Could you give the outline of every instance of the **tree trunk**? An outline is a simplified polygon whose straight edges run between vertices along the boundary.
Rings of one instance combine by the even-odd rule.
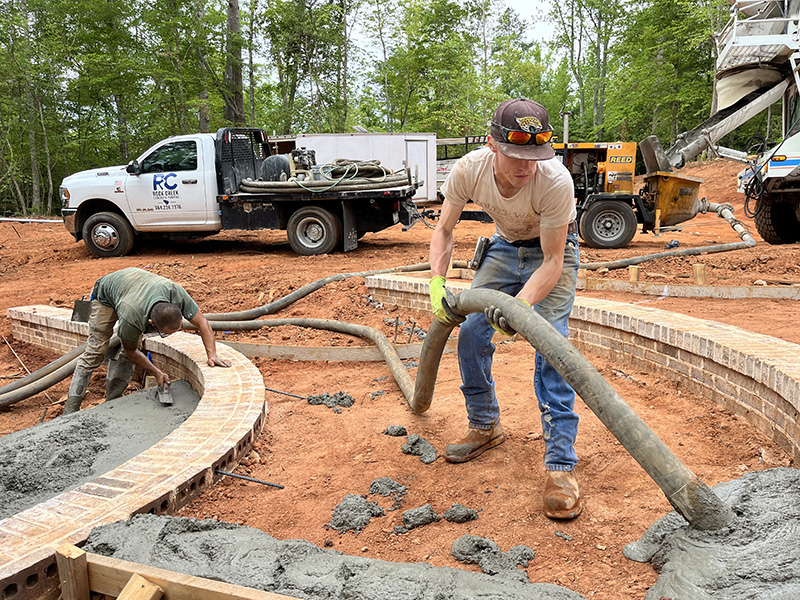
[[[227,122],[234,126],[240,126],[245,125],[243,97],[242,64],[242,47],[239,4],[238,0],[228,0],[227,21],[227,41],[225,79],[225,98],[224,117]]]
[[[196,47],[202,82],[202,88],[198,95],[199,102],[198,117],[198,127],[200,132],[205,133],[210,131],[210,109],[208,99],[208,87],[207,83],[208,75],[206,66],[207,64],[204,47],[205,39],[201,39],[196,43]],[[195,16],[198,31],[202,31],[203,24],[205,17],[205,9],[203,0],[195,0]]]
[[[125,114],[123,98],[119,94],[114,94],[114,101],[116,106],[119,143],[120,157],[123,164],[128,162],[129,149],[128,145],[129,135],[127,120]]]
[[[34,100],[28,62],[25,59],[22,65],[22,72],[25,101],[27,112],[27,123],[31,176],[31,206],[33,211],[38,214],[41,212],[41,193],[40,172],[37,154],[37,144],[35,128],[36,118],[36,108]],[[21,0],[19,8],[23,21],[23,57],[30,57],[30,32],[28,18],[27,0]]]

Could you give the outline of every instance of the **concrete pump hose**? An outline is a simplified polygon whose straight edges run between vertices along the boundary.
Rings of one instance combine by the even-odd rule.
[[[0,388],[0,408],[5,408],[40,393],[72,375],[80,355],[85,347],[85,344],[76,348],[67,354],[25,377],[28,383],[13,390],[7,390],[13,384]],[[118,336],[112,336],[108,346],[112,348],[119,344]]]
[[[499,308],[511,327],[529,342],[562,376],[662,490],[673,507],[692,525],[703,530],[714,530],[725,526],[733,517],[732,511],[682,463],[635,413],[596,370],[555,328],[533,310],[514,298],[499,291],[479,289],[463,291],[449,304],[453,313],[463,316],[481,311],[492,305]],[[414,397],[410,403],[412,410],[430,405],[440,356],[433,361],[427,354],[425,360],[420,360]],[[449,334],[449,327],[438,327],[434,323],[423,345],[440,346],[442,336]]]
[[[337,274],[310,283],[271,303],[247,310],[227,313],[209,313],[204,316],[210,321],[242,321],[256,319],[260,317],[275,313],[304,297],[330,283],[353,277],[365,277],[382,274],[422,271],[430,270],[430,263],[421,263],[412,265],[375,270]],[[467,261],[454,261],[453,268],[467,268]],[[183,326],[188,326],[186,321]]]
[[[581,269],[594,270],[605,268],[611,270],[619,269],[664,257],[687,256],[723,252],[754,247],[756,243],[753,237],[742,223],[734,217],[732,205],[728,204],[709,203],[704,197],[696,206],[697,212],[701,213],[714,212],[719,216],[727,221],[738,235],[742,242],[692,248],[686,248],[625,259],[598,263],[587,263],[581,264]]]
[[[86,347],[85,343],[34,372],[20,379],[0,388],[0,397],[8,393],[25,386],[53,372],[67,363],[80,356]]]
[[[376,329],[367,326],[326,319],[302,318],[287,318],[283,319],[237,321],[210,321],[211,329],[229,331],[247,331],[256,330],[266,327],[275,327],[289,325],[339,332],[363,338],[372,341],[380,351],[394,378],[407,400],[412,397],[414,390],[414,383],[405,366],[387,337]]]

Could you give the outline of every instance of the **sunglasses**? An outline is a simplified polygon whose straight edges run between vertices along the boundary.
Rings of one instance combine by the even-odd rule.
[[[164,333],[160,331],[152,320],[149,320],[150,324],[156,332],[161,338],[165,338],[172,334],[172,332],[170,333]]]
[[[543,145],[549,142],[552,138],[553,134],[553,129],[551,125],[548,129],[543,129],[532,132],[507,128],[493,121],[492,125],[500,130],[505,137],[506,142],[516,145]]]

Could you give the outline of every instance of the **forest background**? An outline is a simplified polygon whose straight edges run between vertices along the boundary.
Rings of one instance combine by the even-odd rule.
[[[637,141],[655,133],[667,148],[680,132],[693,128],[712,112],[715,37],[731,16],[727,0],[553,0],[540,3],[542,16],[524,19],[502,0],[109,0],[0,0],[0,181],[0,214],[56,214],[59,208],[58,185],[64,176],[83,169],[127,163],[160,139],[177,134],[212,131],[230,125],[257,126],[276,134],[353,131],[356,125],[377,132],[435,132],[439,138],[483,134],[494,107],[505,98],[522,96],[536,99],[547,107],[558,138],[563,134],[560,113],[570,111],[569,141]],[[780,135],[770,110],[730,135],[724,145],[738,148],[753,134]]]

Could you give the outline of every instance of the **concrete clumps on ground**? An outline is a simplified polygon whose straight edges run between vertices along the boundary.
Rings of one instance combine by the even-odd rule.
[[[408,435],[406,428],[400,425],[389,425],[383,434],[393,437],[404,437]]]
[[[388,477],[382,477],[371,482],[369,490],[369,495],[380,495],[384,497],[392,497],[397,507],[393,507],[388,510],[396,510],[402,502],[403,497],[407,494],[408,488],[396,481]]]
[[[459,503],[455,503],[441,516],[449,522],[458,523],[463,523],[478,519],[478,513],[475,509],[470,509]]]
[[[330,523],[330,527],[341,532],[352,531],[359,533],[367,526],[372,518],[376,517],[385,516],[385,511],[374,502],[371,502],[362,496],[351,494],[347,494],[343,500],[334,508],[332,518]]]
[[[355,399],[343,391],[339,391],[332,395],[326,392],[322,394],[308,396],[307,400],[310,405],[324,405],[332,409],[334,412],[341,413],[341,407],[348,408],[354,405]]]
[[[441,517],[434,511],[431,504],[426,504],[420,507],[404,511],[403,516],[403,523],[406,530],[409,530],[426,525],[431,523],[440,521]]]
[[[508,553],[504,553],[495,542],[487,538],[477,536],[465,535],[453,542],[451,553],[457,560],[471,564],[477,564],[484,573],[519,581],[528,581],[527,573],[517,567],[527,568],[529,564],[535,557],[535,551],[528,547],[523,545],[512,547]]]
[[[186,381],[175,381],[171,387],[174,403],[166,407],[157,400],[155,388],[140,391],[4,436],[0,440],[0,519],[8,517],[66,491],[74,489],[100,475],[115,468],[144,451],[174,430],[193,412],[200,398]]]
[[[84,549],[97,554],[309,600],[344,598],[352,600],[374,600],[378,598],[392,598],[398,600],[497,600],[579,600],[583,597],[565,588],[550,584],[531,584],[526,580],[492,576],[422,563],[408,564],[344,555],[338,551],[322,549],[304,540],[277,540],[260,530],[217,521],[170,517],[144,514],[93,530]]]
[[[712,490],[733,510],[735,517],[726,527],[715,531],[701,531],[692,527],[676,512],[670,513],[651,526],[641,539],[626,546],[623,551],[627,558],[640,562],[651,562],[660,575],[654,586],[647,592],[646,599],[674,598],[742,600],[756,598],[760,600],[788,600],[800,597],[800,471],[792,468],[776,468],[746,474],[740,479],[718,484]]]
[[[426,464],[431,464],[439,457],[436,448],[429,442],[417,434],[408,435],[406,442],[402,445],[401,450],[404,454],[416,456],[419,456],[421,461]]]

